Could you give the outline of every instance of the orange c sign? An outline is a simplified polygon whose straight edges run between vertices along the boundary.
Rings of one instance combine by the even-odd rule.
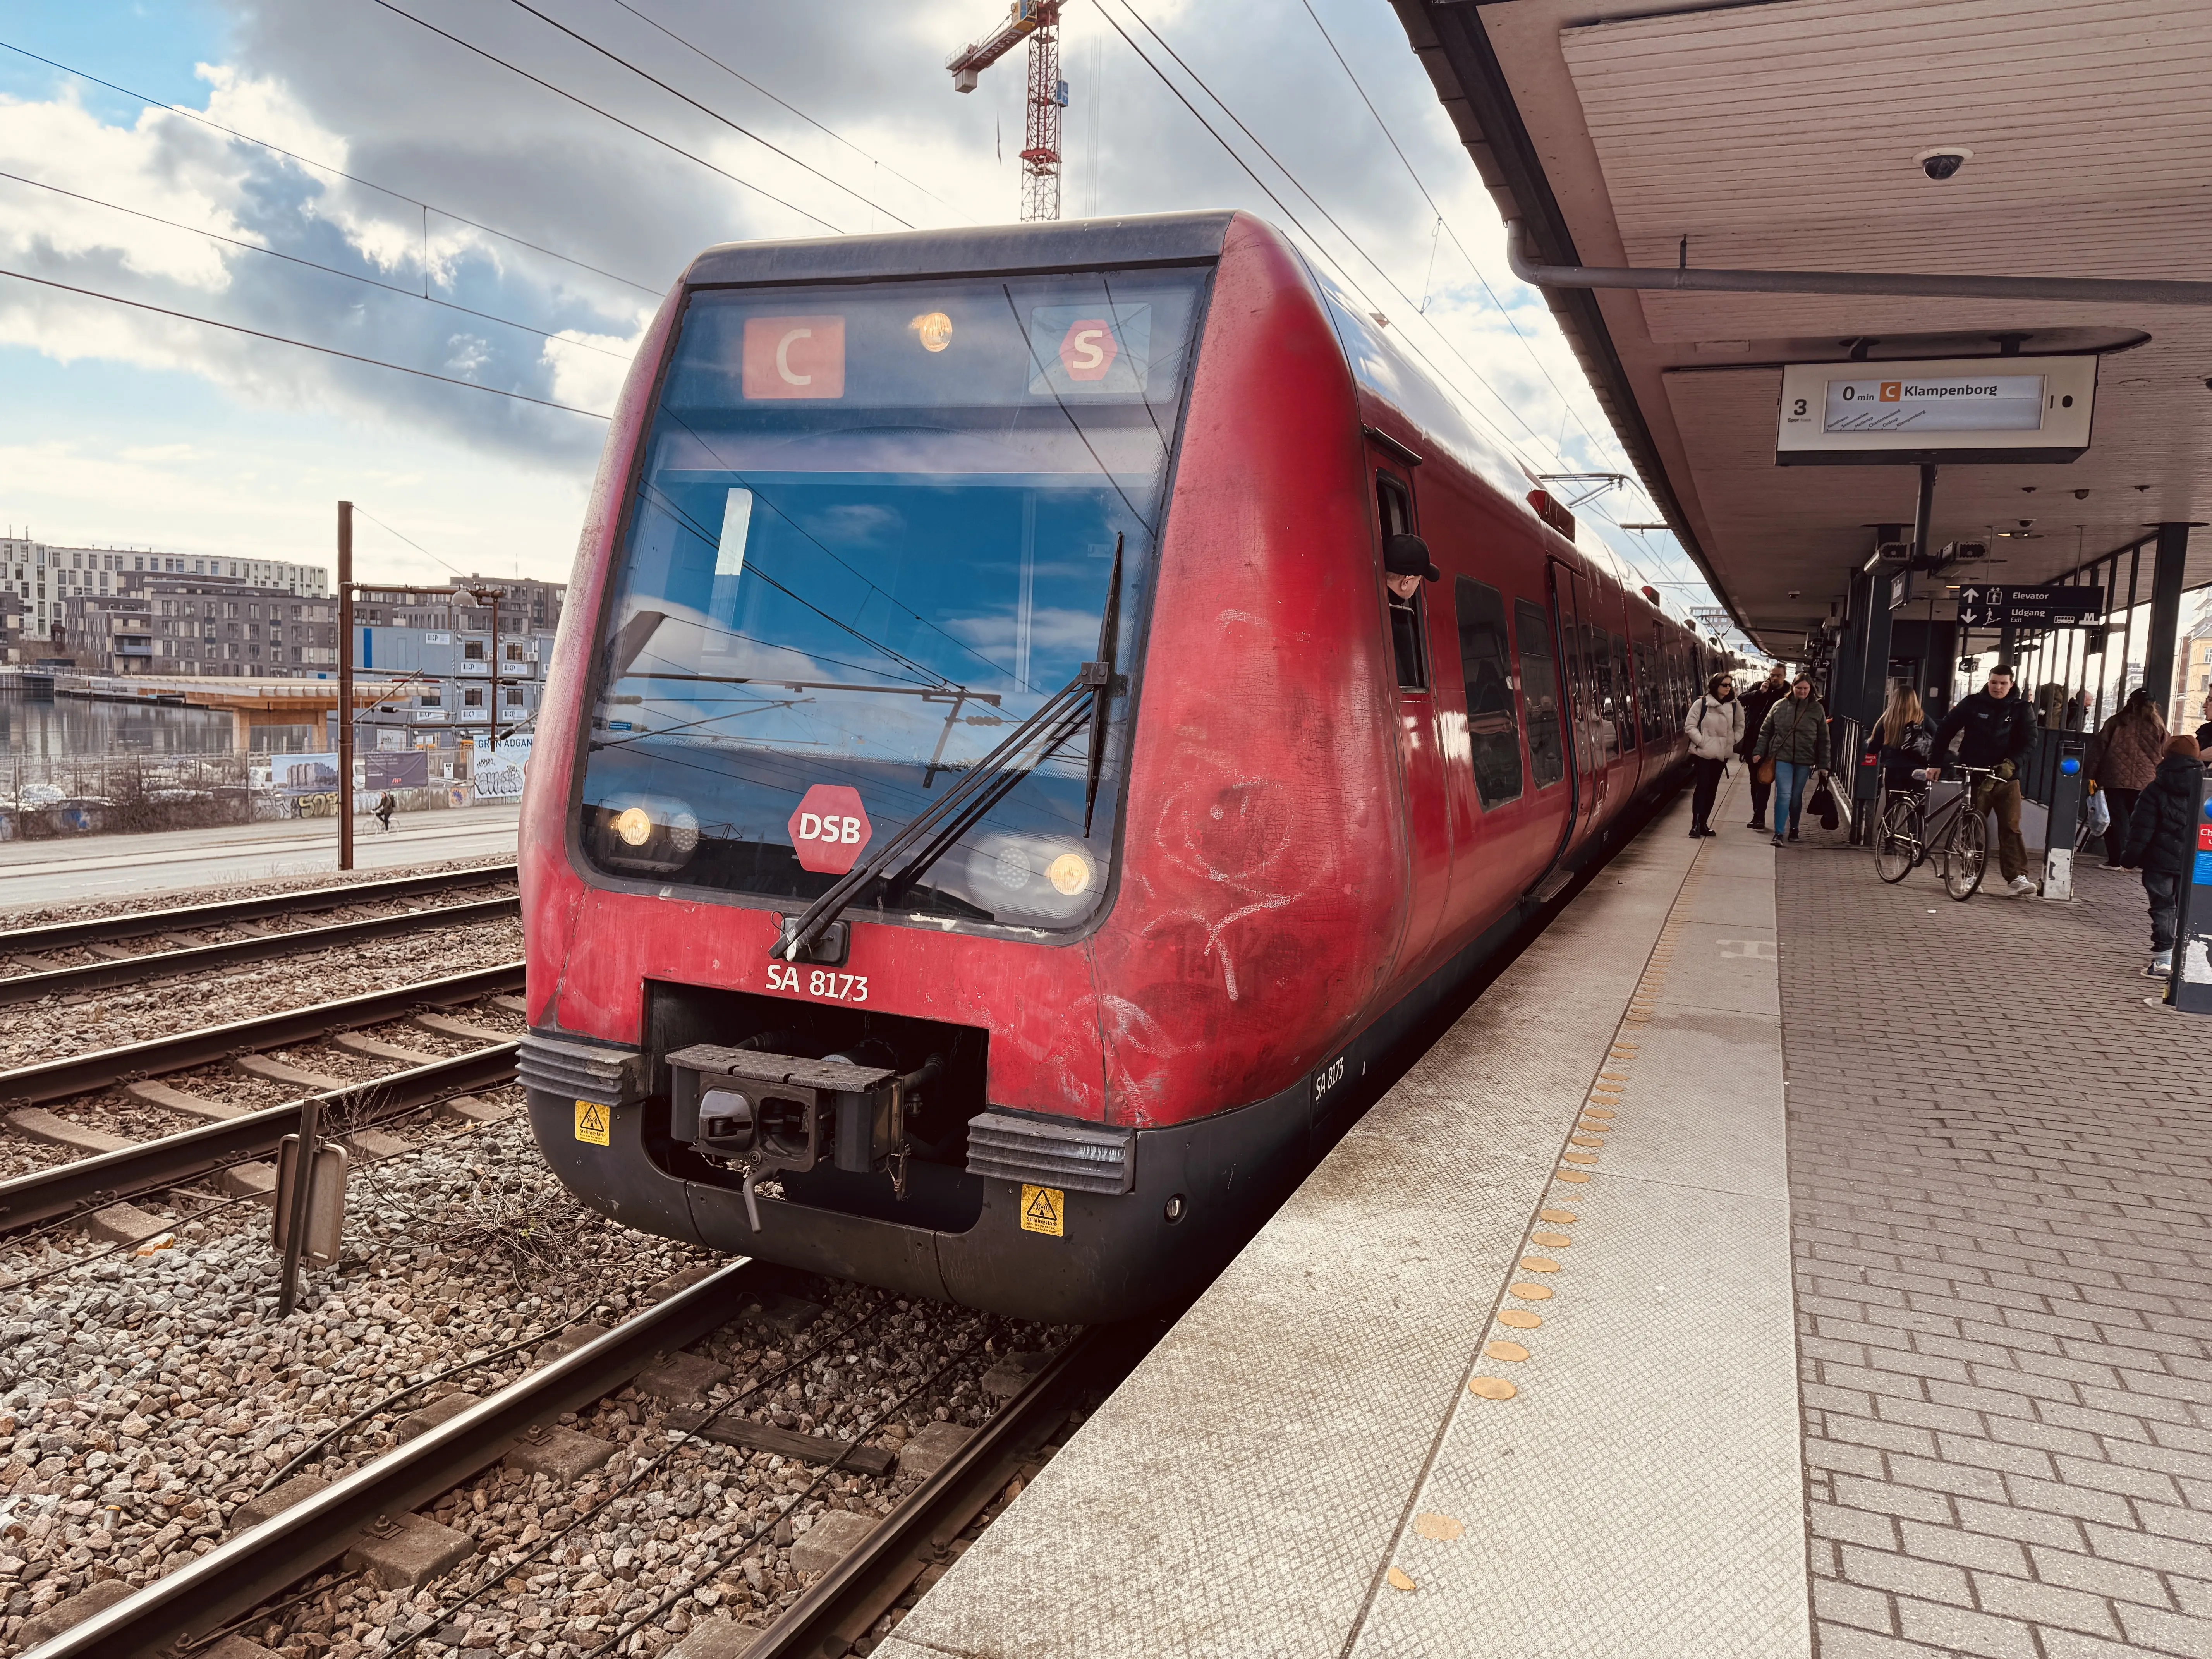
[[[844,319],[840,314],[749,318],[745,322],[743,343],[742,392],[748,400],[837,398],[843,395],[845,372]]]

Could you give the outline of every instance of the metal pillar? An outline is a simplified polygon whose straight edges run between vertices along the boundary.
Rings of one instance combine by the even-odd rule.
[[[337,743],[338,796],[338,869],[348,872],[354,868],[353,763],[355,749],[354,718],[353,556],[353,503],[344,500],[337,503],[337,567],[339,617]]]
[[[2147,635],[2144,683],[2172,720],[2175,654],[2179,621],[2179,607],[2191,525],[2185,522],[2167,522],[2158,526]]]
[[[2115,713],[2124,705],[2130,689],[2126,680],[2127,665],[2131,647],[2134,617],[2136,607],[2142,552],[2142,545],[2138,544],[2130,550],[2130,565],[2127,604],[2124,619],[2124,632]]]

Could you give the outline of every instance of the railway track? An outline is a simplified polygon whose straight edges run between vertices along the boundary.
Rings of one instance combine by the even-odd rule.
[[[240,963],[426,930],[462,927],[519,914],[519,896],[418,905],[415,902],[514,882],[517,866],[509,864],[80,921],[0,933],[0,957],[32,964],[32,971],[0,976],[0,1006],[57,994],[82,994],[167,975],[220,970]],[[404,906],[308,927],[271,928],[261,925],[338,910],[392,905]],[[170,948],[117,953],[116,941],[163,940]],[[61,951],[89,953],[92,960],[56,964],[52,957]],[[210,940],[201,935],[227,932],[238,936]]]
[[[499,1038],[459,1054],[428,1057],[376,1039],[354,1039],[356,1052],[415,1060],[398,1070],[256,1109],[236,1108],[158,1083],[159,1077],[319,1039],[343,1039],[360,1028],[504,996],[516,1012],[511,994],[523,988],[524,966],[517,962],[0,1073],[0,1107],[27,1108],[121,1086],[152,1103],[214,1119],[201,1127],[117,1147],[0,1181],[0,1237],[160,1191],[270,1155],[297,1126],[310,1099],[317,1103],[325,1121],[355,1131],[428,1103],[505,1084],[514,1078],[517,1044]],[[447,1021],[449,1036],[483,1036],[463,1022]],[[264,1073],[283,1079],[296,1068],[270,1064]]]
[[[362,1547],[362,1540],[403,1534],[417,1511],[510,1455],[575,1432],[547,1425],[623,1389],[644,1370],[733,1322],[732,1314],[783,1276],[742,1258],[706,1273],[680,1275],[655,1304],[560,1354],[335,1482],[278,1488],[294,1500],[238,1531],[217,1547],[30,1650],[30,1659],[174,1654],[262,1621],[259,1610]],[[747,1659],[842,1656],[935,1567],[951,1559],[963,1533],[972,1528],[1012,1480],[1036,1471],[1069,1415],[1112,1389],[1144,1354],[1164,1322],[1085,1331],[1053,1356],[939,1470],[930,1475],[753,1643]],[[692,1413],[674,1437],[753,1445],[765,1431],[721,1422],[747,1395]],[[820,1467],[809,1492],[872,1451],[858,1438],[797,1454]],[[834,1330],[750,1391],[752,1395],[832,1346]],[[647,1620],[704,1585],[694,1583],[664,1596]],[[524,1571],[526,1562],[505,1562],[500,1575]],[[599,1645],[611,1649],[628,1628]]]

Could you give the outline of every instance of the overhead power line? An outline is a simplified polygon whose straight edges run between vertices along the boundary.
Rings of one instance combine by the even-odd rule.
[[[525,0],[510,0],[511,3],[562,34],[659,88],[719,124],[765,148],[827,184],[908,228],[914,228],[909,222],[770,141],[689,95],[589,37],[548,15]]]
[[[600,420],[611,418],[607,415],[578,407],[293,338],[0,267],[0,276],[246,336],[441,383]]]
[[[958,211],[927,187],[886,164],[875,155],[686,38],[679,34],[624,0],[611,0],[612,3],[818,131],[926,197],[952,211]]]
[[[1287,167],[1283,164],[1226,104],[1134,9],[1123,0],[1123,7],[1184,70],[1210,100],[1215,103],[1297,190],[1308,199],[1352,249],[1388,283],[1409,309],[1416,309],[1413,301],[1357,240],[1337,222]],[[1105,9],[1102,0],[1099,14],[1138,58],[1200,123],[1236,164],[1248,175],[1316,250],[1326,253],[1326,246],[1247,161]],[[1445,338],[1445,343],[1498,403],[1534,439],[1540,436],[1509,400]],[[1330,258],[1346,283],[1370,308],[1376,302],[1340,263]],[[1515,442],[1494,420],[1485,414],[1484,420],[1510,447]],[[1436,370],[1419,348],[1407,337],[1406,345]]]
[[[420,209],[658,298],[665,289],[637,282],[517,235],[429,203],[403,191],[238,130],[188,107],[163,101],[2,40],[0,47],[84,81],[118,93],[149,107],[161,109],[307,167],[374,191]]]
[[[750,181],[573,93],[439,27],[387,0],[370,0],[372,3],[529,82],[794,213],[834,234],[846,234],[841,228]]]
[[[13,173],[0,171],[0,178],[38,188],[89,204],[229,246],[392,293],[406,298],[511,327],[561,344],[592,351],[627,362],[630,354],[611,350],[513,319],[464,306],[359,273],[351,272],[270,247],[186,224]]]
[[[1323,40],[1419,191],[1470,267],[1501,315],[1588,438],[1602,449],[1605,442],[1588,424],[1526,335],[1520,330],[1498,293],[1434,198],[1309,0],[1299,0]]]

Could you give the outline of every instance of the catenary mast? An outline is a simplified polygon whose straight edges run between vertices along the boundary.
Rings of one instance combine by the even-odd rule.
[[[1068,101],[1068,88],[1060,74],[1058,31],[1060,0],[1014,0],[1007,21],[988,37],[963,47],[947,61],[957,92],[973,91],[981,73],[1025,38],[1028,42],[1028,69],[1022,168],[1021,218],[1024,222],[1055,220],[1059,217],[1063,114]]]

